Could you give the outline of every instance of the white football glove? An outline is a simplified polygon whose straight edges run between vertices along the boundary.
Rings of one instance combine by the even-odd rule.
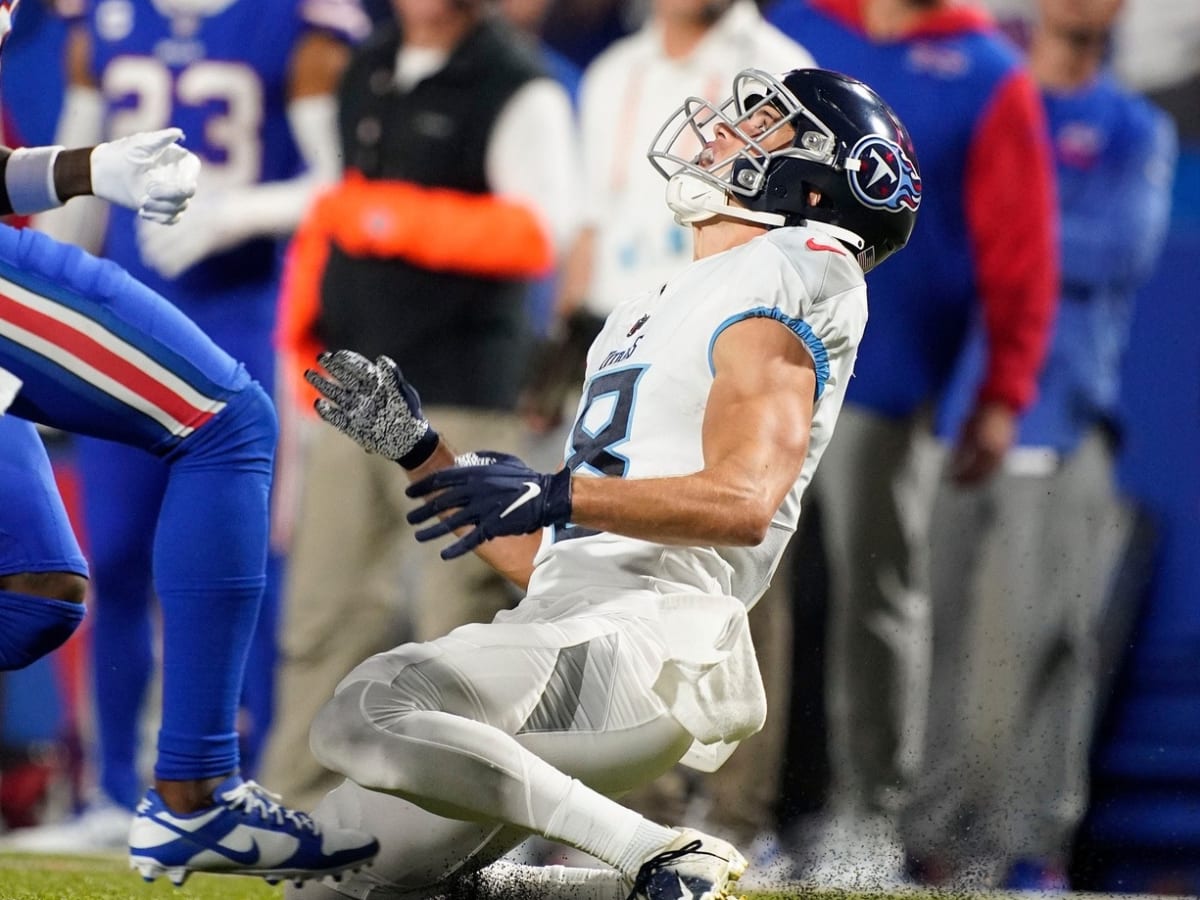
[[[200,158],[177,144],[184,132],[176,127],[152,132],[139,133],[95,146],[90,157],[93,194],[112,203],[135,210],[142,218],[165,224],[176,222],[195,192],[200,170]]]
[[[0,367],[0,415],[3,415],[15,398],[22,384],[21,380],[11,373]]]
[[[137,240],[142,261],[167,279],[173,279],[205,258],[238,245],[247,239],[236,211],[236,197],[229,192],[212,191],[206,186],[199,196],[189,203],[187,215],[169,229],[155,220],[137,222]]]

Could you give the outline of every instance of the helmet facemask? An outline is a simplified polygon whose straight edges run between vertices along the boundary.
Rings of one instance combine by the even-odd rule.
[[[837,168],[837,144],[832,130],[806,108],[779,79],[761,70],[747,69],[735,76],[732,95],[717,106],[702,98],[690,97],[677,109],[658,132],[648,154],[651,163],[668,181],[667,200],[680,224],[692,224],[721,214],[772,227],[787,224],[784,214],[749,209],[735,198],[751,201],[759,196],[766,186],[769,169],[779,159],[796,158],[831,168]],[[721,158],[713,158],[714,142],[719,124],[737,138],[738,145]],[[760,112],[769,107],[779,114],[779,118],[759,132]],[[794,133],[779,147],[779,134],[786,130]]]

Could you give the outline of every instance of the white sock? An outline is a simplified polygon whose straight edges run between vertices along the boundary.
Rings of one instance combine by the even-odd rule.
[[[499,860],[478,872],[483,896],[513,896],[536,897],[546,900],[624,900],[629,891],[629,884],[616,869],[566,867],[557,865],[549,866],[535,866],[512,863],[506,860]]]
[[[677,838],[680,834],[676,830],[658,825],[642,817],[615,865],[631,877],[635,877],[643,862],[652,855]]]
[[[652,823],[637,813],[588,788],[576,780],[572,780],[570,787],[552,815],[544,836],[578,848],[613,866],[627,876],[633,877],[647,856],[676,838],[677,831]]]

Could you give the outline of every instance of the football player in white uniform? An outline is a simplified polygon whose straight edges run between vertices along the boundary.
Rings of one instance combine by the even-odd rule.
[[[318,808],[319,818],[378,834],[382,848],[374,869],[340,883],[310,884],[289,896],[448,895],[464,877],[479,886],[551,893],[557,884],[579,899],[723,897],[747,865],[736,849],[720,839],[651,822],[612,800],[681,761],[711,771],[762,724],[766,710],[745,616],[768,583],[797,522],[802,494],[830,437],[868,316],[864,271],[906,245],[922,192],[914,151],[905,128],[873,90],[847,76],[802,68],[778,78],[756,69],[740,73],[725,104],[690,98],[662,128],[649,155],[667,181],[667,203],[694,230],[695,260],[685,271],[616,308],[589,352],[586,385],[561,471],[539,474],[511,456],[483,450],[457,457],[423,417],[416,392],[387,357],[372,362],[348,350],[324,354],[308,378],[321,393],[317,413],[370,451],[395,459],[411,473],[410,496],[425,498],[409,520],[432,522],[417,539],[458,535],[442,554],[447,560],[473,549],[528,592],[523,601],[488,624],[467,625],[431,642],[406,645],[368,659],[346,677],[311,726],[311,748],[324,764],[348,777]],[[538,869],[495,861],[531,832],[580,849],[612,866],[601,870]]]

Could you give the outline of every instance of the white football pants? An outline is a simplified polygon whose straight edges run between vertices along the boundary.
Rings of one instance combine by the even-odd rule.
[[[635,815],[608,800],[656,777],[681,758],[693,739],[671,715],[653,689],[667,651],[654,623],[625,615],[592,615],[554,621],[468,625],[427,643],[406,645],[368,659],[348,675],[314,721],[310,736],[313,753],[321,763],[351,779],[318,807],[320,820],[363,829],[378,836],[383,847],[375,866],[358,877],[390,892],[425,888],[491,863],[533,832],[575,846],[611,863],[630,835],[620,833]],[[337,889],[353,896],[365,896],[352,880]]]

